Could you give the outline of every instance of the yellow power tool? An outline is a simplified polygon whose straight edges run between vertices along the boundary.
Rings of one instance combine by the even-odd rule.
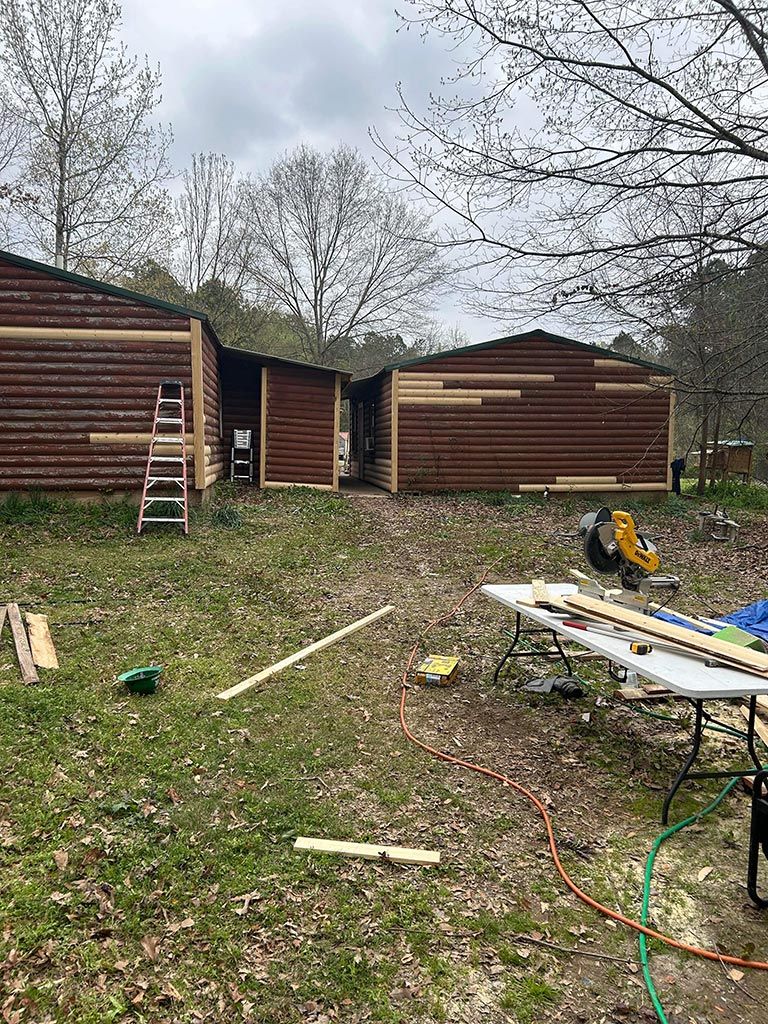
[[[654,544],[648,538],[637,533],[633,517],[627,512],[610,510],[604,507],[583,517],[578,531],[583,538],[585,556],[591,567],[600,574],[618,574],[623,588],[634,591],[641,590],[646,591],[650,587],[676,587],[679,583],[676,577],[653,577],[660,565],[660,557]]]

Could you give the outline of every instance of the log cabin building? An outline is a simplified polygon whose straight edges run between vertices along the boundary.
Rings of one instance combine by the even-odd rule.
[[[389,491],[504,490],[514,492],[668,492],[671,487],[673,393],[670,369],[538,330],[391,365],[350,383],[342,394],[350,401],[351,475]]]
[[[167,378],[181,381],[185,389],[185,411],[190,487],[202,495],[218,480],[228,476],[233,427],[252,430],[255,484],[265,487],[299,484],[338,491],[339,475],[337,452],[341,390],[351,377],[345,371],[223,346],[206,315],[9,253],[0,251],[0,412],[3,428],[0,438],[0,491],[58,490],[73,493],[139,493],[142,486],[159,382]]]

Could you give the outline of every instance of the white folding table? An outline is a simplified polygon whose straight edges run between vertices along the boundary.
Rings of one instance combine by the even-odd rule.
[[[510,658],[522,657],[551,656],[551,651],[538,650],[534,641],[531,650],[526,644],[519,646],[521,639],[549,635],[564,664],[568,675],[572,675],[571,664],[561,644],[562,637],[604,656],[609,661],[682,695],[694,704],[695,714],[691,748],[683,766],[672,783],[663,803],[662,822],[667,825],[671,801],[686,779],[723,778],[756,775],[753,797],[747,887],[751,897],[758,906],[768,907],[768,900],[761,899],[757,892],[759,849],[768,857],[768,801],[762,797],[764,781],[768,786],[768,775],[755,748],[755,726],[757,695],[768,694],[768,678],[726,666],[708,666],[703,659],[655,646],[653,637],[648,638],[654,650],[644,655],[633,654],[630,648],[630,636],[613,635],[575,629],[564,625],[564,620],[583,618],[575,607],[571,614],[519,602],[533,599],[531,585],[494,585],[482,586],[484,595],[515,611],[515,629],[510,643],[494,673],[494,682]],[[704,710],[705,700],[742,698],[749,697],[749,713],[745,738],[747,749],[755,767],[744,770],[714,771],[690,771],[698,758],[705,723],[715,719]],[[553,597],[577,593],[577,586],[565,583],[546,585]],[[523,618],[531,620],[535,625],[524,630]]]
[[[532,601],[531,585],[484,585],[481,590],[486,596],[514,610],[517,616],[512,641],[496,669],[495,680],[510,657],[530,656],[531,652],[517,649],[522,636],[549,633],[564,662],[568,674],[572,674],[570,663],[562,648],[561,638],[573,641],[603,656],[611,662],[661,685],[689,699],[696,706],[696,723],[694,729],[694,744],[686,764],[673,785],[665,802],[663,819],[666,823],[672,797],[686,777],[722,777],[753,773],[763,767],[754,746],[755,735],[754,724],[757,695],[768,694],[768,678],[726,666],[709,667],[700,658],[655,646],[652,636],[648,638],[653,648],[650,654],[640,655],[631,653],[629,637],[579,630],[563,625],[563,620],[583,618],[575,607],[570,615],[520,603],[520,599]],[[750,697],[750,715],[747,725],[747,747],[756,767],[746,772],[714,773],[689,773],[698,754],[704,720],[710,717],[703,711],[703,701],[730,698]],[[578,587],[567,584],[548,584],[548,589],[553,596],[576,594]],[[526,630],[522,628],[523,616],[538,624],[538,629]]]

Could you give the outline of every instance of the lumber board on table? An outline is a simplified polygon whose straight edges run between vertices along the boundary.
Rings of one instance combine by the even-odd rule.
[[[25,613],[30,647],[34,664],[41,668],[58,669],[59,663],[49,628],[47,616],[41,614]]]
[[[15,647],[23,681],[28,684],[39,683],[39,678],[33,660],[25,628],[22,621],[18,604],[10,602],[7,606],[8,619],[13,635]]]
[[[219,699],[228,700],[297,662],[325,648],[390,613],[395,610],[394,605],[388,605],[291,655],[217,695]]]
[[[575,594],[553,599],[552,604],[567,611],[574,609],[602,620],[634,628],[647,635],[669,640],[681,647],[683,653],[692,651],[711,655],[714,659],[761,676],[768,676],[768,655],[737,646],[666,622],[651,616],[646,616],[610,603]]]
[[[764,722],[756,715],[755,720],[755,731],[762,741],[768,745],[768,725]],[[744,718],[748,721],[749,719],[749,709],[741,705],[740,710]]]
[[[534,578],[531,582],[533,602],[537,605],[546,605],[550,604],[551,598],[544,578]]]
[[[650,602],[650,607],[654,612],[662,609],[678,618],[710,633],[715,632],[721,627],[713,625],[695,617],[689,616],[673,608],[654,602]]]
[[[403,864],[436,865],[440,863],[440,852],[436,851],[361,843],[337,841],[306,837],[297,837],[293,849],[302,851],[329,853],[372,860],[385,860]]]

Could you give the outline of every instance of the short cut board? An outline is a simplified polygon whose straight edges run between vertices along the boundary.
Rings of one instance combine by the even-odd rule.
[[[390,861],[396,863],[428,866],[440,864],[440,852],[436,851],[388,846],[379,846],[372,844],[339,841],[305,837],[297,837],[293,849],[301,851],[327,853],[373,860]]]

